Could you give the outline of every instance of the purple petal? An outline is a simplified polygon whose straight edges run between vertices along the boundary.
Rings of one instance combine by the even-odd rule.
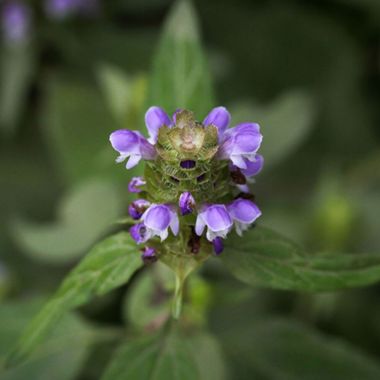
[[[173,113],[172,117],[173,123],[176,124],[177,120],[177,114],[181,112],[182,111],[184,110],[180,108],[179,108]]]
[[[147,229],[143,223],[139,223],[137,224],[132,226],[129,231],[131,236],[136,242],[136,243],[140,244],[145,242],[151,237]]]
[[[203,232],[205,227],[206,227],[206,224],[202,216],[202,214],[198,214],[196,221],[195,230],[196,234],[199,236],[201,236]]]
[[[139,163],[142,158],[143,157],[139,154],[135,155],[131,155],[126,164],[126,168],[129,169],[133,168],[135,166]]]
[[[152,247],[146,247],[143,249],[142,258],[142,259],[145,264],[149,264],[154,262],[158,260],[157,259],[156,250]]]
[[[264,164],[264,159],[262,155],[257,154],[254,161],[245,160],[246,168],[241,170],[244,175],[248,177],[254,176],[258,174],[262,169]]]
[[[220,255],[222,252],[224,248],[223,242],[222,238],[218,237],[216,237],[212,242],[215,254],[218,255]]]
[[[144,221],[145,226],[155,231],[162,231],[166,230],[169,226],[172,218],[171,211],[169,207],[165,205],[153,204],[146,211],[142,217]]]
[[[223,205],[213,205],[208,207],[202,212],[202,216],[205,222],[209,229],[210,229],[214,232],[221,231],[229,229],[232,225],[232,221],[229,215],[225,206]]]
[[[142,191],[139,187],[145,185],[146,183],[142,177],[133,177],[130,182],[129,181],[128,188],[129,192],[134,193],[138,193]]]
[[[112,146],[115,150],[122,154],[135,153],[140,153],[139,146],[139,135],[133,131],[125,129],[123,130],[118,130],[112,133],[109,138]]]
[[[221,137],[228,126],[230,122],[231,118],[230,114],[226,108],[221,106],[213,109],[210,112],[206,117],[203,122],[203,126],[213,125],[217,127],[219,136]]]
[[[150,205],[150,202],[144,199],[139,199],[134,201],[129,205],[129,206],[128,210],[129,214],[132,218],[136,220],[141,218],[141,217],[145,211]]]
[[[176,212],[172,211],[170,226],[171,229],[174,235],[177,236],[179,232],[179,221],[178,216]]]
[[[171,126],[172,123],[169,117],[163,109],[156,106],[154,106],[149,108],[145,115],[145,123],[147,127],[150,137],[149,141],[153,144],[157,141],[158,133],[159,129],[163,126]]]
[[[228,211],[231,217],[236,221],[246,224],[250,224],[254,222],[261,214],[261,212],[257,206],[251,201],[246,199],[239,198],[232,203],[228,207]]]
[[[191,193],[189,192],[185,192],[181,194],[179,200],[179,206],[181,214],[182,215],[186,215],[191,213],[194,209],[195,205],[195,201]]]

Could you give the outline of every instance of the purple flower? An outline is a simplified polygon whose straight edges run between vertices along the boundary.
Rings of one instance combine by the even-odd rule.
[[[145,115],[145,123],[148,130],[150,136],[148,140],[151,144],[155,144],[157,141],[159,129],[163,126],[167,126],[172,127],[172,121],[166,113],[162,108],[155,106],[151,106],[148,110]]]
[[[4,34],[5,39],[10,42],[20,42],[25,40],[30,29],[31,17],[29,8],[21,2],[16,0],[14,0],[5,4],[2,10],[1,19],[2,27]]]
[[[205,227],[207,226],[207,231],[206,236],[209,241],[213,241],[217,237],[225,238],[228,233],[231,229],[233,224],[232,220],[225,206],[221,204],[214,204],[216,205],[205,206],[198,214],[195,227],[195,231],[197,235],[201,236],[203,232]]]
[[[264,159],[262,155],[256,154],[254,161],[252,161],[246,160],[245,162],[247,167],[245,169],[241,169],[241,171],[244,175],[248,177],[252,177],[258,174],[262,169],[264,164]]]
[[[219,107],[213,108],[203,121],[204,126],[212,125],[217,126],[219,139],[221,139],[230,122],[231,118],[230,114],[225,107]]]
[[[195,205],[195,201],[191,193],[189,192],[185,192],[181,194],[179,198],[179,206],[181,214],[182,215],[186,215],[192,213],[192,212],[194,209]]]
[[[242,123],[233,128],[226,130],[223,136],[222,143],[219,149],[219,158],[224,159],[230,159],[234,165],[242,169],[247,169],[247,162],[250,161],[254,162],[256,157],[256,153],[260,146],[262,141],[262,134],[261,136],[259,125],[255,123]]]
[[[259,209],[252,201],[245,199],[241,198],[237,199],[229,205],[227,207],[229,214],[233,220],[235,225],[236,231],[239,236],[241,236],[243,231],[244,231],[261,215],[261,211]]]
[[[123,130],[118,130],[114,132],[110,135],[110,141],[114,150],[118,151],[120,155],[115,161],[119,163],[123,161],[129,157],[129,160],[127,161],[126,168],[129,169],[137,165],[139,161],[143,158],[147,160],[153,160],[156,156],[156,152],[154,146],[150,144],[140,132],[125,129]]]
[[[146,247],[143,249],[142,258],[142,259],[145,264],[149,264],[154,262],[158,260],[157,259],[156,251],[154,248],[150,247]]]
[[[218,237],[212,241],[212,242],[215,254],[218,255],[220,255],[222,252],[224,248],[222,238]]]
[[[141,218],[141,217],[145,211],[150,205],[150,202],[146,200],[142,199],[138,199],[138,200],[133,201],[129,206],[128,210],[131,217],[136,220]]]
[[[138,193],[142,191],[140,188],[140,186],[142,186],[146,184],[146,183],[142,177],[133,177],[130,182],[129,181],[128,188],[129,192],[134,193]]]
[[[144,224],[145,223],[139,223],[132,226],[129,231],[131,236],[136,242],[138,244],[140,244],[146,242],[151,236]]]
[[[146,226],[147,234],[151,237],[156,236],[160,236],[162,242],[164,240],[168,237],[168,232],[169,226],[175,236],[179,231],[179,220],[177,214],[170,206],[163,204],[153,204],[143,213],[142,218],[145,228]]]

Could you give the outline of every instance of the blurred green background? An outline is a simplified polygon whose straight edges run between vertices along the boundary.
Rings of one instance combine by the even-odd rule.
[[[124,0],[89,2],[88,7],[52,12],[42,0],[21,3],[27,10],[25,31],[19,39],[10,35],[3,11],[12,2],[0,1],[3,12],[0,60],[0,357],[4,354],[43,299],[54,291],[64,276],[94,243],[121,227],[115,221],[125,216],[130,196],[127,191],[128,179],[142,171],[141,166],[130,173],[114,163],[115,155],[108,143],[109,132],[121,128],[142,129],[144,112],[149,101],[149,76],[164,20],[172,4],[170,0]],[[264,137],[262,151],[266,164],[254,187],[254,192],[263,214],[260,224],[273,228],[313,251],[340,252],[380,252],[380,2],[376,0],[195,0],[194,4],[215,90],[216,105],[225,105],[231,112],[234,124],[248,119],[260,123]],[[217,362],[221,361],[218,378],[243,379],[380,379],[380,286],[331,294],[309,295],[267,290],[253,290],[233,280],[213,258],[200,274],[193,301],[202,310],[202,323],[208,326],[219,343]],[[106,331],[137,324],[142,328],[150,323],[148,318],[142,322],[138,311],[126,312],[126,304],[136,298],[136,284],[151,268],[138,274],[131,284],[91,303],[67,320],[73,336],[66,337],[66,349],[51,358],[39,359],[26,368],[4,375],[8,379],[98,379],[114,347],[115,333],[93,343],[95,325]],[[75,337],[82,343],[71,349]],[[197,116],[202,121],[208,110]]]

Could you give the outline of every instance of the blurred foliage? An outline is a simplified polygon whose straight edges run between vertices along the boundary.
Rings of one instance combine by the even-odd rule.
[[[99,11],[92,15],[74,15],[58,20],[48,19],[39,1],[27,2],[33,9],[33,27],[25,44],[0,44],[0,344],[1,379],[116,379],[120,378],[183,379],[378,379],[380,375],[379,285],[359,290],[332,291],[350,286],[370,284],[379,280],[380,229],[380,8],[378,0],[284,0],[216,0],[173,3],[169,0],[100,2]],[[141,166],[128,173],[113,162],[116,156],[108,144],[109,132],[119,128],[144,129],[144,111],[153,103],[173,112],[180,107],[190,107],[201,120],[211,107],[220,103],[230,108],[234,124],[247,120],[259,121],[264,137],[262,150],[266,164],[253,188],[263,213],[261,224],[247,234],[242,242],[232,239],[222,258],[209,260],[203,270],[191,277],[186,289],[184,319],[179,325],[168,321],[168,307],[174,285],[172,275],[158,265],[142,269],[139,255],[124,231],[98,244],[109,233],[127,229],[113,222],[124,215],[130,199],[126,188],[130,178],[143,172]],[[6,354],[19,341],[14,359],[24,363],[6,370]],[[320,294],[307,294],[293,290],[329,290]],[[97,242],[75,270],[70,268]],[[290,291],[259,289],[255,286],[290,289]],[[67,272],[68,276],[56,293],[52,294]],[[42,298],[53,295],[41,310]],[[89,302],[75,314],[70,310]],[[242,255],[243,249],[251,251],[251,256]],[[33,320],[23,336],[21,332]]]

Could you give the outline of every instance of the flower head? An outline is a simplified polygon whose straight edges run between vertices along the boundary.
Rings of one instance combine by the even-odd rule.
[[[174,236],[180,235],[178,239],[168,239],[163,245],[156,239],[152,241],[153,247],[146,247],[143,254],[143,260],[159,257],[165,261],[165,252],[177,255],[190,254],[199,258],[204,254],[208,255],[213,250],[217,256],[223,251],[223,241],[234,227],[240,236],[262,213],[252,200],[250,185],[252,178],[260,172],[263,166],[263,157],[257,153],[262,141],[259,124],[246,122],[228,129],[231,117],[226,108],[220,106],[211,110],[202,123],[195,120],[193,113],[187,110],[177,109],[171,117],[160,107],[154,106],[148,109],[145,115],[145,122],[149,136],[148,140],[138,131],[124,129],[113,132],[110,137],[111,146],[119,153],[118,162],[128,159],[126,169],[132,168],[142,159],[147,160],[144,177],[133,177],[128,186],[130,192],[141,193],[142,197],[129,205],[129,215],[138,222],[130,229],[131,236],[139,244],[145,243],[149,240],[159,236],[161,242],[168,238],[170,229]]]

